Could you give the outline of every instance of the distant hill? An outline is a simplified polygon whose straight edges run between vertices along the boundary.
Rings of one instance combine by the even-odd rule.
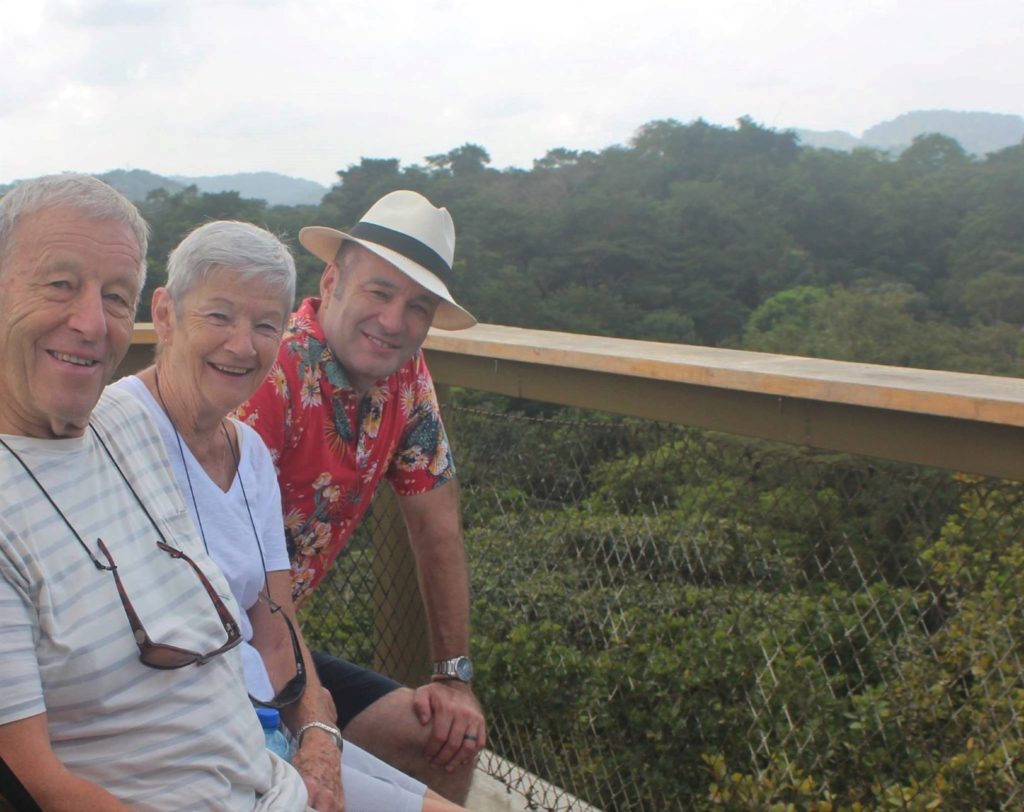
[[[126,170],[116,169],[95,176],[112,186],[133,201],[143,201],[150,192],[156,189],[164,189],[171,194],[179,192],[188,186],[195,185],[200,192],[211,193],[237,191],[242,198],[263,199],[270,205],[317,205],[327,192],[327,188],[315,182],[271,172],[244,173],[229,175],[191,177],[187,176],[166,177],[141,169]],[[9,190],[14,184],[0,184],[0,196]]]
[[[94,176],[116,189],[133,201],[141,201],[145,199],[149,192],[155,189],[162,188],[173,194],[182,190],[185,186],[145,170],[125,170],[117,169]],[[18,179],[9,184],[0,184],[0,196],[11,189],[22,179]]]
[[[201,192],[212,193],[228,191],[237,191],[241,197],[245,198],[266,200],[270,205],[317,205],[327,192],[327,188],[316,182],[271,172],[257,172],[210,176],[170,176],[171,180],[186,186],[195,185]]]
[[[976,112],[930,111],[918,111],[904,114],[892,120],[878,124],[865,131],[861,139],[874,146],[885,148],[904,148],[912,142],[914,137],[923,133],[940,133],[956,139],[966,151],[980,156],[1020,143],[1024,137],[1024,117],[1016,115]]]
[[[800,143],[805,146],[850,151],[859,147],[882,149],[895,156],[911,144],[915,136],[930,133],[940,133],[956,139],[968,153],[981,156],[1024,142],[1024,117],[1012,114],[939,110],[909,112],[871,127],[860,137],[844,131],[820,131],[792,128]],[[244,198],[265,200],[271,206],[317,205],[329,189],[316,182],[272,172],[258,172],[208,176],[163,176],[141,169],[126,170],[118,169],[96,175],[133,200],[142,201],[154,189],[164,189],[173,194],[192,184],[205,193],[236,191]],[[0,184],[0,195],[9,190],[12,184]]]
[[[832,149],[842,151],[851,151],[858,147],[865,146],[861,139],[844,131],[816,131],[804,129],[793,129],[802,145],[818,148]]]
[[[149,171],[138,169],[128,170],[117,169],[95,176],[116,189],[133,201],[143,201],[150,191],[161,188],[172,194],[182,191],[186,186]]]
[[[956,139],[967,152],[980,156],[1019,144],[1024,140],[1024,117],[1017,115],[980,112],[965,112],[938,110],[910,112],[873,126],[864,132],[860,138],[842,131],[824,132],[798,129],[794,131],[803,145],[848,151],[858,147],[870,147],[898,153],[910,145],[916,136],[928,133],[939,133]]]

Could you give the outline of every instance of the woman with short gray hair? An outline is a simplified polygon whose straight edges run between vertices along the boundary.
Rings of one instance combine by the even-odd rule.
[[[427,790],[425,786],[342,739],[332,720],[336,717],[329,694],[321,688],[291,600],[290,565],[284,538],[280,493],[270,452],[252,428],[227,416],[256,390],[272,367],[295,294],[295,263],[289,251],[274,235],[252,224],[217,220],[195,229],[169,254],[168,282],[153,293],[152,316],[157,338],[156,364],[115,384],[142,402],[156,421],[182,492],[207,549],[224,573],[245,615],[241,618],[245,680],[254,705],[278,708],[297,746],[292,759],[309,789],[311,806],[318,810],[346,809],[350,812],[388,810],[450,812],[461,809]]]

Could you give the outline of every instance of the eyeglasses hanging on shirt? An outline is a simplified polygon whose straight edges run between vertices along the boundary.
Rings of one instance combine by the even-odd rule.
[[[110,571],[113,576],[120,600],[139,651],[139,659],[146,666],[157,669],[168,670],[204,664],[241,643],[241,633],[237,622],[201,569],[188,555],[168,543],[160,528],[114,458],[99,432],[90,424],[90,429],[160,538],[156,546],[175,559],[184,560],[194,571],[214,606],[227,636],[227,642],[206,654],[167,644],[157,643],[151,639],[129,597],[118,573],[118,568],[107,546],[101,538],[97,538],[97,544],[108,564],[103,564],[90,549],[58,505],[22,458],[1,438],[0,443],[19,463],[60,517],[98,570]]]

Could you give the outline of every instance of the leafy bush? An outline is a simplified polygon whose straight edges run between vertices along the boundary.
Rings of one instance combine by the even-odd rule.
[[[494,747],[514,761],[606,809],[844,809],[1000,808],[1022,797],[1017,722],[1024,712],[1020,648],[1024,635],[1024,550],[1018,550],[1024,515],[1012,488],[898,466],[785,449],[695,432],[670,430],[667,443],[590,462],[582,498],[557,507],[516,487],[516,478],[498,470],[494,506],[513,493],[513,505],[479,514],[467,537],[473,568],[475,649],[481,657],[479,691],[494,721]]]

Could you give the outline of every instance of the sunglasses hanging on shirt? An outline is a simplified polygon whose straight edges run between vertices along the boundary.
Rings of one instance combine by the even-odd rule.
[[[118,568],[107,546],[101,538],[97,538],[98,547],[107,561],[106,566],[98,560],[52,497],[21,457],[1,438],[0,443],[20,464],[60,517],[98,570],[110,571],[113,576],[120,600],[139,651],[139,661],[153,669],[169,670],[207,663],[213,658],[237,646],[241,641],[241,632],[236,621],[198,565],[182,551],[169,545],[161,530],[118,464],[97,430],[90,424],[90,429],[160,538],[156,546],[175,559],[184,560],[196,574],[215,608],[227,636],[227,642],[206,654],[167,644],[157,643],[151,639],[129,597],[118,572]]]

